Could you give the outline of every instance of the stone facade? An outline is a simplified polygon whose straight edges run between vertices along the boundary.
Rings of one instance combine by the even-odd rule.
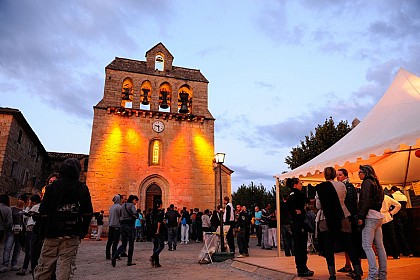
[[[20,111],[16,109],[6,108],[0,108],[0,193],[7,193],[14,196],[27,192],[33,192],[34,189],[40,189],[43,185],[43,172],[48,160],[48,155],[35,133],[29,125]]]
[[[172,66],[173,57],[163,44],[159,43],[146,53],[146,61],[140,61],[117,58],[105,68],[104,98],[94,107],[94,114],[87,180],[95,210],[108,210],[112,203],[111,199],[116,194],[138,195],[140,199],[138,208],[143,209],[151,207],[155,199],[161,198],[165,207],[172,203],[180,208],[184,206],[188,208],[213,209],[219,202],[219,192],[216,186],[216,173],[213,165],[214,147],[214,119],[208,109],[208,82],[199,70]],[[233,171],[225,167],[222,169],[223,195],[231,194],[230,175]]]

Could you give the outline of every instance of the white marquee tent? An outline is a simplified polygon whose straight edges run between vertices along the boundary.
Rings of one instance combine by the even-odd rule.
[[[281,180],[292,177],[298,177],[306,183],[316,183],[324,180],[322,172],[325,167],[332,166],[336,168],[346,168],[349,172],[349,176],[352,182],[360,182],[357,173],[361,164],[369,164],[373,166],[383,186],[390,184],[404,186],[420,180],[420,158],[415,155],[416,151],[418,156],[420,156],[420,122],[420,78],[404,69],[400,69],[391,85],[376,105],[362,121],[344,137],[327,150],[308,162],[293,170],[283,174],[278,174],[273,177]]]

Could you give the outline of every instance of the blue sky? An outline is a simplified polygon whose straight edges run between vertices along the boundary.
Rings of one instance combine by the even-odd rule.
[[[103,96],[104,69],[116,56],[145,61],[145,52],[161,41],[174,56],[173,65],[201,70],[209,82],[209,108],[215,119],[215,152],[226,152],[226,165],[235,171],[232,175],[232,187],[234,191],[242,184],[261,183],[269,189],[275,184],[273,175],[287,170],[284,160],[294,146],[319,124],[331,116],[337,123],[341,120],[363,119],[389,86],[398,69],[402,67],[420,76],[420,2],[415,0],[361,1],[308,0],[294,1],[211,0],[207,1],[165,0],[144,1],[140,0],[112,1],[95,0],[61,1],[0,0],[0,107],[17,108],[21,111],[48,151],[82,153],[89,154],[93,108]]]

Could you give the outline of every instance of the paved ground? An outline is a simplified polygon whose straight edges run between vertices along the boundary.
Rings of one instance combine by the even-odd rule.
[[[79,248],[77,259],[77,267],[74,279],[92,280],[117,279],[123,280],[126,279],[186,279],[190,280],[201,279],[233,279],[237,280],[246,279],[253,279],[260,280],[269,278],[249,272],[237,269],[231,266],[232,260],[217,263],[200,265],[198,262],[198,255],[203,246],[203,243],[192,243],[185,245],[178,245],[176,251],[168,251],[166,246],[161,255],[161,268],[152,268],[148,260],[151,254],[153,246],[151,242],[136,242],[133,260],[136,264],[135,266],[126,267],[126,257],[117,262],[117,266],[113,268],[110,261],[105,259],[105,240],[101,241],[97,241],[83,240]],[[31,275],[21,276],[16,276],[15,272],[9,271],[5,273],[0,273],[0,279],[10,280],[21,279],[32,279]],[[23,252],[20,257],[19,265],[23,262]],[[275,256],[275,251],[268,251],[274,254]],[[0,245],[0,253],[2,249]]]
[[[177,251],[168,251],[166,246],[161,255],[162,268],[151,268],[148,260],[151,254],[152,242],[135,242],[134,262],[136,266],[127,267],[125,258],[117,262],[115,269],[111,266],[110,261],[106,260],[104,252],[105,241],[97,241],[83,240],[80,246],[77,258],[77,268],[74,279],[92,280],[119,279],[134,279],[140,277],[144,279],[185,279],[189,280],[204,279],[233,279],[237,280],[246,279],[279,279],[284,280],[299,279],[295,273],[294,257],[277,256],[276,250],[262,250],[256,246],[255,238],[250,239],[250,257],[209,264],[200,265],[197,260],[204,243],[191,243],[187,245],[178,245]],[[415,280],[420,279],[420,258],[410,258],[401,257],[400,260],[388,259],[388,280]],[[316,272],[313,277],[304,279],[328,279],[328,274],[325,259],[316,255],[309,255],[308,267]],[[32,279],[31,276],[16,276],[14,272],[10,271],[5,273],[0,273],[0,279],[10,280],[21,279]],[[337,270],[345,263],[343,254],[336,254]],[[337,273],[337,279],[351,279],[343,273]],[[362,260],[363,269],[367,272],[367,260]],[[19,264],[22,264],[23,256],[22,252]],[[0,253],[3,250],[0,245]]]

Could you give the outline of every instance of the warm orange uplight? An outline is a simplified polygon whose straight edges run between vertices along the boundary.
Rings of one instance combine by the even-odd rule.
[[[194,150],[197,160],[200,164],[197,166],[203,169],[208,170],[209,168],[208,169],[209,164],[211,164],[213,158],[214,148],[203,135],[199,131],[195,131],[193,134],[193,138]],[[203,171],[205,170],[200,170]]]
[[[110,130],[112,131],[110,132],[108,137],[105,141],[104,150],[105,150],[109,153],[113,153],[115,154],[120,152],[122,140],[122,134],[121,129],[117,126],[116,126]]]
[[[125,139],[129,143],[131,147],[135,147],[138,148],[140,144],[140,138],[138,134],[134,129],[128,127]]]

